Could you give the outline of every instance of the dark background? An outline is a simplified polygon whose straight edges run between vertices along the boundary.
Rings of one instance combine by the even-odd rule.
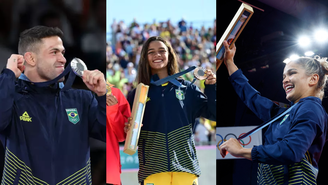
[[[42,25],[61,28],[64,33],[63,42],[66,51],[65,56],[67,61],[66,65],[75,57],[82,59],[90,70],[98,69],[105,74],[106,48],[106,0],[35,0],[31,1],[17,0],[0,0],[0,18],[1,22],[0,31],[0,71],[6,66],[7,60],[11,54],[17,54],[19,34],[26,29],[30,28],[37,25]],[[91,150],[91,168],[93,184],[105,184],[105,159],[106,161],[105,143],[100,141],[90,140]],[[87,89],[80,77],[76,77],[73,86],[75,88]],[[4,153],[3,145],[0,145],[0,175],[2,176]]]
[[[288,104],[289,103],[285,98],[285,93],[282,87],[282,75],[285,64],[283,62],[284,59],[289,57],[292,53],[296,53],[300,56],[304,56],[305,49],[301,48],[297,45],[297,40],[300,35],[304,34],[310,36],[318,28],[322,26],[328,27],[328,1],[323,0],[247,0],[245,2],[255,6],[264,10],[264,12],[253,7],[254,13],[236,42],[237,51],[235,58],[235,63],[249,80],[250,84],[261,93],[261,95],[275,101]],[[230,126],[235,126],[258,125],[262,123],[241,101],[230,84],[226,67],[223,63],[217,72],[218,94],[218,117],[217,126],[221,127]],[[256,184],[256,178],[257,164],[245,159],[239,159],[237,160],[217,160],[217,184],[228,184],[241,185]],[[241,4],[241,2],[236,0],[217,0],[217,41],[219,41]],[[320,185],[328,184],[328,147],[326,143],[319,162],[319,174],[317,182]],[[317,54],[323,57],[328,57],[328,43],[322,44],[313,43],[311,49]],[[323,105],[327,112],[328,104],[328,98],[323,98]],[[248,70],[256,68],[255,73]]]

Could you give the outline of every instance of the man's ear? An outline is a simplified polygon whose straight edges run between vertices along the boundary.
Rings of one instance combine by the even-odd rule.
[[[311,86],[317,85],[319,80],[319,75],[318,74],[314,74],[312,75],[311,75],[309,83],[310,87]]]
[[[31,66],[35,66],[36,65],[35,54],[32,52],[26,52],[24,55],[25,62]]]

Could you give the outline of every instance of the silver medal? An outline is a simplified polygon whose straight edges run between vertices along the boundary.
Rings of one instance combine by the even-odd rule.
[[[87,66],[85,64],[82,60],[78,58],[74,58],[74,60],[73,58],[70,64],[73,71],[77,76],[82,77],[84,69],[85,70],[87,70]]]

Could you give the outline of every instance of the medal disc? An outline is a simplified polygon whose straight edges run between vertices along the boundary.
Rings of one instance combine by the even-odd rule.
[[[196,79],[197,78],[199,80],[205,80],[207,77],[207,75],[205,71],[202,67],[199,67],[195,69],[193,73]]]
[[[87,70],[87,66],[85,64],[82,60],[78,58],[74,58],[71,62],[70,64],[73,71],[76,75],[82,77],[84,69],[85,70]]]

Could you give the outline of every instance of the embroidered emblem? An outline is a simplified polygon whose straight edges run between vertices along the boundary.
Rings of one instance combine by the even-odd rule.
[[[281,120],[280,125],[286,120],[289,115],[290,114],[286,114],[282,121]]]
[[[20,119],[21,121],[32,122],[32,117],[29,116],[26,110],[21,117],[20,115]]]
[[[154,183],[148,183],[145,185],[154,185]]]
[[[146,103],[147,102],[151,100],[150,97],[147,97]]]
[[[186,99],[185,98],[184,94],[182,90],[177,89],[175,90],[177,99],[182,100]]]
[[[69,109],[65,109],[67,113],[69,121],[73,123],[73,124],[77,124],[75,123],[79,122],[80,118],[79,120],[79,116],[76,108],[71,108]]]

